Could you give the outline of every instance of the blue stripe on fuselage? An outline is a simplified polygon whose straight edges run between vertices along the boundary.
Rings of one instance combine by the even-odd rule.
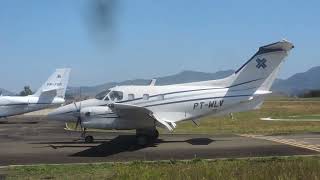
[[[184,100],[176,101],[161,103],[149,105],[143,106],[144,107],[151,107],[165,105],[172,104],[181,103],[193,101],[206,100],[212,99],[225,98],[243,97],[248,97],[253,95],[236,95],[234,96],[224,96],[216,97],[200,98],[192,99]]]
[[[235,87],[246,84],[257,81],[264,79],[266,78],[260,78],[258,79],[252,80],[245,82],[241,83],[226,87],[222,88],[210,88],[196,89],[190,90],[178,91],[166,93],[153,95],[151,96],[149,96],[149,98],[156,97],[160,95],[169,95],[182,93],[191,92],[203,91],[207,90],[224,89]],[[143,99],[144,98],[138,98],[130,100],[119,101],[116,103],[123,103],[130,102]]]

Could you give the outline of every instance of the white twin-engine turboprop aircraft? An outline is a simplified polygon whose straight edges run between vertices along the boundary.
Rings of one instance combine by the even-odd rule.
[[[70,69],[57,69],[41,87],[35,94],[27,96],[0,96],[0,118],[22,114],[47,108],[53,105],[58,105],[64,103],[65,94],[67,85],[69,79]]]
[[[94,137],[85,135],[85,128],[126,130],[136,130],[137,140],[138,144],[144,145],[150,140],[155,139],[160,135],[155,127],[162,127],[172,131],[176,127],[176,123],[185,120],[195,120],[208,115],[218,116],[236,112],[246,111],[259,108],[262,104],[266,96],[271,93],[270,89],[279,71],[280,67],[288,53],[294,46],[289,42],[284,40],[275,43],[260,47],[257,53],[251,58],[233,74],[226,78],[222,79],[180,84],[157,86],[154,81],[148,86],[118,86],[107,90],[105,98],[92,99],[72,104],[58,108],[48,115],[54,119],[58,119],[68,121],[72,120],[82,127],[83,131],[83,136],[86,142],[92,142]]]

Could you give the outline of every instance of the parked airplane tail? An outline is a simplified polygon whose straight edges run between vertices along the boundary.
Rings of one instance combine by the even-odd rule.
[[[226,78],[218,80],[208,81],[207,80],[206,85],[224,87],[228,88],[229,90],[227,93],[233,94],[235,92],[245,92],[246,95],[250,94],[251,96],[237,104],[232,105],[221,110],[214,115],[222,115],[227,114],[231,112],[239,112],[246,111],[254,109],[259,109],[263,103],[266,96],[271,93],[270,89],[274,81],[285,58],[288,54],[290,50],[294,47],[293,44],[287,41],[283,40],[275,43],[260,47],[257,53],[251,58],[243,65],[230,76]]]
[[[213,80],[191,83],[187,83],[182,85],[203,86],[212,86],[221,88],[240,89],[251,89],[254,94],[257,90],[264,91],[269,91],[279,71],[280,67],[284,60],[290,50],[294,47],[293,44],[285,40],[283,40],[278,42],[267,45],[260,47],[258,51],[244,64],[230,76],[223,79]]]
[[[251,58],[242,66],[229,78],[233,79],[230,81],[229,88],[240,88],[242,89],[247,88],[251,88],[256,90],[269,91],[274,81],[285,58],[290,50],[294,47],[293,44],[285,40],[274,43],[260,47],[257,53]]]
[[[56,70],[49,78],[37,91],[33,96],[42,97],[42,96],[47,97],[52,97],[50,98],[57,97],[64,98],[67,86],[69,80],[69,76],[71,69],[66,68],[64,69],[56,69]]]

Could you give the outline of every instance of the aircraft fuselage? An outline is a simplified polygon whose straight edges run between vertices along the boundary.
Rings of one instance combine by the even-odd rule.
[[[145,119],[133,118],[136,120],[124,119],[112,112],[108,105],[115,103],[120,103],[142,107],[143,107],[153,112],[157,112],[157,114],[168,121],[176,123],[180,121],[197,119],[209,115],[215,116],[227,114],[233,112],[238,112],[246,110],[259,105],[263,101],[263,96],[260,95],[254,96],[251,88],[234,89],[203,86],[185,86],[170,85],[166,86],[118,86],[109,90],[122,93],[122,99],[114,99],[113,101],[111,96],[104,100],[89,100],[77,103],[76,105],[72,104],[59,108],[50,114],[53,115],[60,115],[60,120],[71,121],[72,117],[74,122],[76,119],[73,115],[77,107],[81,107],[81,111],[83,116],[83,126],[88,128],[128,130],[129,129],[140,129],[155,127],[155,122],[152,120],[149,121]],[[85,116],[86,112],[90,112],[90,116]]]
[[[60,104],[64,103],[64,98],[54,97],[50,103],[46,100],[41,98],[42,97],[28,96],[1,96],[0,99],[0,117],[6,117],[10,116],[23,114],[29,112],[35,111],[43,109]]]

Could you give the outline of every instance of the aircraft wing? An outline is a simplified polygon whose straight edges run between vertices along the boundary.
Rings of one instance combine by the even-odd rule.
[[[116,103],[114,103],[109,105],[109,108],[115,113],[119,116],[125,119],[133,119],[131,120],[137,119],[141,120],[142,119],[151,120],[155,120],[159,126],[166,128],[170,131],[174,131],[173,130],[176,126],[176,124],[172,122],[167,121],[155,113],[143,107],[141,107],[133,105],[122,104]]]

